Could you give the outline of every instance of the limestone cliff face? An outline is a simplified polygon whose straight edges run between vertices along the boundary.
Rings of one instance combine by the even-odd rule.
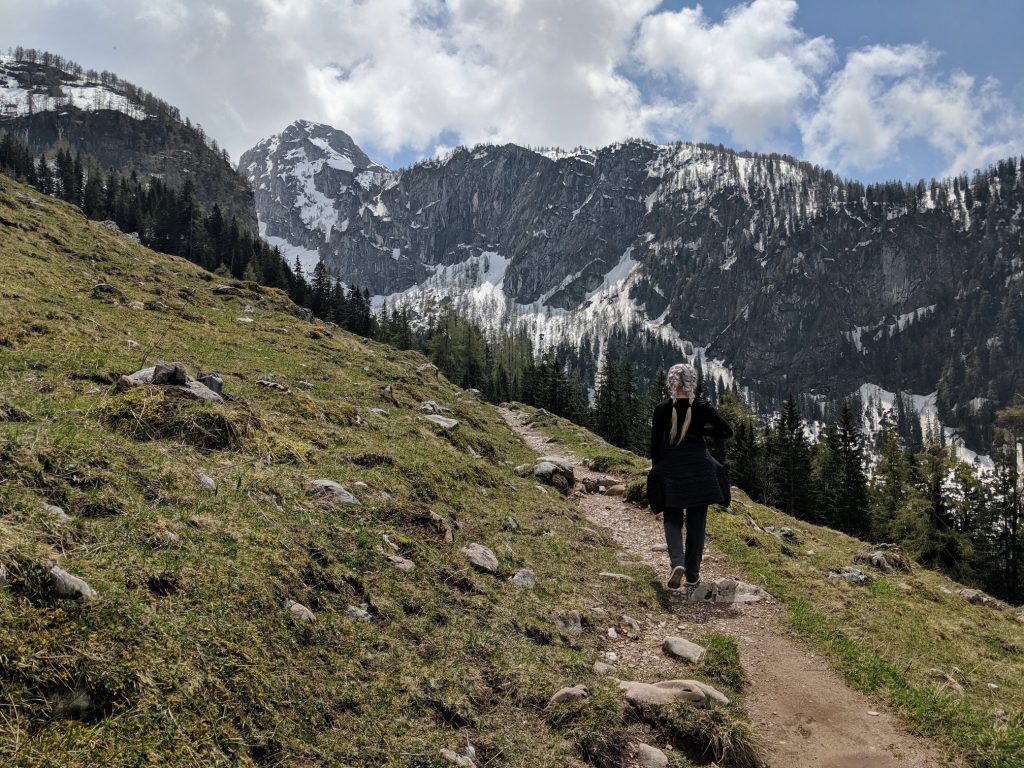
[[[245,154],[241,166],[256,188],[258,214],[267,234],[320,256],[341,278],[383,296],[401,293],[412,303],[448,296],[471,312],[487,297],[489,313],[512,310],[551,330],[548,340],[586,331],[601,333],[600,324],[643,325],[708,348],[707,355],[725,360],[742,381],[830,394],[850,392],[866,380],[917,392],[934,392],[943,378],[950,389],[944,411],[978,396],[1005,403],[1024,381],[1021,218],[1024,183],[1016,163],[1004,163],[976,180],[957,179],[927,188],[890,185],[868,188],[784,156],[738,154],[722,147],[633,141],[592,151],[539,153],[513,145],[459,148],[446,157],[392,173],[371,162],[344,132],[302,121]]]

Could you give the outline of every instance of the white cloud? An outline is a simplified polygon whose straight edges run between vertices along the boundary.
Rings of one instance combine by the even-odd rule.
[[[834,58],[832,41],[822,37],[808,38],[793,22],[798,6],[794,0],[758,0],[732,9],[718,25],[710,22],[700,6],[652,15],[643,21],[636,47],[637,57],[650,72],[666,75],[681,86],[689,102],[684,113],[692,125],[684,126],[704,133],[709,126],[724,129],[743,144],[756,144],[773,130],[789,128],[803,105],[817,94],[817,80]]]
[[[1019,149],[1024,135],[1019,118],[999,94],[997,82],[989,80],[979,86],[971,76],[959,71],[944,77],[934,70],[939,55],[922,45],[885,46],[878,45],[851,52],[843,68],[833,75],[816,111],[802,126],[803,141],[810,160],[824,164],[838,165],[841,170],[854,169],[869,170],[896,159],[909,142],[924,141],[938,152],[948,164],[947,172],[954,173],[978,167]]]
[[[636,135],[665,140],[726,140],[752,148],[792,152],[853,174],[884,167],[899,154],[927,156],[958,171],[1023,149],[1021,120],[1001,98],[998,84],[940,71],[941,59],[923,46],[869,46],[838,56],[830,38],[810,36],[799,27],[796,0],[755,0],[737,5],[716,21],[698,6],[665,12],[655,0],[1,0],[0,25],[11,43],[44,46],[96,69],[110,69],[177,105],[236,155],[299,117],[329,122],[348,132],[379,160],[428,154],[437,146],[488,141],[560,146],[599,145]]]
[[[186,24],[190,15],[189,8],[182,2],[178,0],[145,0],[136,18],[143,21],[151,21],[167,30],[177,30]]]

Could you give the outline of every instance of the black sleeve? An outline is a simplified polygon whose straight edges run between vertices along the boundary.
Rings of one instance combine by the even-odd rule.
[[[663,441],[663,437],[666,427],[665,408],[660,405],[655,407],[652,417],[652,424],[650,448],[650,453],[652,464],[656,464],[660,461]]]
[[[708,404],[705,407],[705,415],[703,429],[703,435],[714,438],[721,439],[731,438],[733,435],[733,430],[712,405]]]

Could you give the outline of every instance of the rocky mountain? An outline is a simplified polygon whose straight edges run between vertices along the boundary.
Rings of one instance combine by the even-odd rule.
[[[490,324],[517,317],[550,343],[572,343],[589,334],[600,340],[612,328],[645,328],[703,359],[710,370],[770,394],[792,389],[828,398],[848,395],[868,381],[895,392],[935,393],[939,416],[983,447],[994,410],[1010,401],[1024,381],[1024,255],[1020,229],[1024,179],[1014,158],[976,175],[918,184],[863,185],[786,156],[738,153],[719,146],[633,141],[593,150],[539,152],[513,145],[458,148],[446,156],[394,172],[373,164],[343,131],[301,121],[243,155],[240,167],[255,186],[261,227],[292,255],[322,260],[345,281],[370,287],[380,301],[405,302],[420,308],[446,297]]]
[[[255,233],[256,219],[252,190],[213,141],[169,104],[108,72],[89,71],[54,54],[20,49],[15,56],[0,56],[0,132],[8,132],[28,144],[36,155],[63,146],[90,154],[106,169],[128,174],[135,172],[141,177],[157,176],[173,186],[181,186],[188,178],[194,185],[197,199],[207,207],[218,204],[226,217],[235,217]]]

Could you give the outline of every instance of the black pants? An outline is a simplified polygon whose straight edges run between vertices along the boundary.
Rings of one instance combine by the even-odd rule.
[[[664,527],[671,567],[684,566],[687,581],[696,582],[699,578],[705,540],[705,533],[708,507],[706,505],[687,509],[666,509],[663,514]],[[686,529],[684,550],[682,531],[684,524]]]

